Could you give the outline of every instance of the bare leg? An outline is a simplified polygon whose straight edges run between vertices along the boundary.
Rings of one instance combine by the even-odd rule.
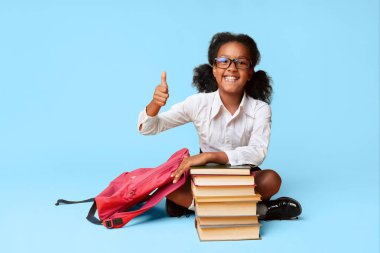
[[[191,183],[190,176],[189,176],[186,181],[184,185],[177,189],[177,190],[166,196],[169,200],[173,201],[174,203],[183,207],[187,208],[191,205],[193,198],[192,192],[191,189]]]

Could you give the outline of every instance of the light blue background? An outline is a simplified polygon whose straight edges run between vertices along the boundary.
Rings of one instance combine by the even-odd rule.
[[[4,1],[0,2],[0,207],[2,252],[287,252],[379,252],[379,2],[374,0],[358,1],[313,1],[309,0],[275,1],[244,0],[226,1]],[[167,218],[163,209],[164,202],[122,229],[110,230],[89,223],[84,219],[90,204],[54,207],[57,198],[82,199],[97,195],[115,177],[124,171],[142,167],[156,167],[178,149],[188,147],[193,154],[198,152],[197,134],[191,124],[154,136],[139,136],[136,126],[138,114],[150,100],[162,70],[167,70],[170,95],[167,108],[197,91],[191,85],[192,71],[195,66],[206,62],[208,44],[213,34],[221,31],[247,33],[255,39],[263,55],[258,69],[266,70],[274,79],[273,124],[269,154],[261,168],[274,168],[282,176],[283,184],[278,196],[292,196],[304,204],[301,220],[262,222],[262,241],[199,243],[192,218]]]

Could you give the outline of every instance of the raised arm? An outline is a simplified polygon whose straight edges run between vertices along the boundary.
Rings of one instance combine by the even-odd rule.
[[[166,72],[162,72],[161,77],[161,82],[155,89],[152,100],[142,112],[140,112],[138,120],[138,130],[141,134],[148,135],[156,134],[171,128],[187,123],[191,121],[190,112],[192,110],[190,105],[184,101],[175,105],[167,111],[159,114],[161,107],[165,106],[167,101],[169,97],[168,85],[166,79]]]
[[[153,117],[157,115],[161,108],[161,107],[165,105],[167,100],[169,97],[168,85],[166,79],[166,73],[164,70],[161,74],[161,82],[160,84],[156,86],[152,101],[148,104],[145,110],[146,116],[151,117]],[[141,131],[142,129],[143,123],[139,122],[138,130]]]
[[[161,83],[157,86],[156,87],[153,97],[152,101],[150,102],[146,108],[146,111],[147,115],[152,117],[157,115],[163,105],[164,107],[169,96],[168,85],[166,79],[166,73],[164,70],[161,75]]]

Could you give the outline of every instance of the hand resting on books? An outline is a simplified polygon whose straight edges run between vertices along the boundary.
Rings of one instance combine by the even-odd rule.
[[[180,178],[183,174],[184,173],[189,170],[191,166],[195,166],[204,165],[208,163],[214,163],[225,164],[228,162],[228,158],[225,152],[206,152],[193,156],[185,157],[182,162],[177,169],[170,177],[174,177],[173,183],[174,183],[178,182]]]

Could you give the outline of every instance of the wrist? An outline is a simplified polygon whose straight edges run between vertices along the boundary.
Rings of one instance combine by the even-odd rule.
[[[204,156],[205,165],[207,163],[209,163],[213,161],[213,153],[211,152],[203,152],[205,153],[200,154]]]
[[[206,163],[213,163],[226,164],[228,162],[228,158],[225,152],[206,152],[201,154],[205,154],[205,157]]]
[[[147,115],[153,117],[157,115],[160,110],[161,107],[158,105],[152,100],[148,105],[146,108],[146,111]]]

